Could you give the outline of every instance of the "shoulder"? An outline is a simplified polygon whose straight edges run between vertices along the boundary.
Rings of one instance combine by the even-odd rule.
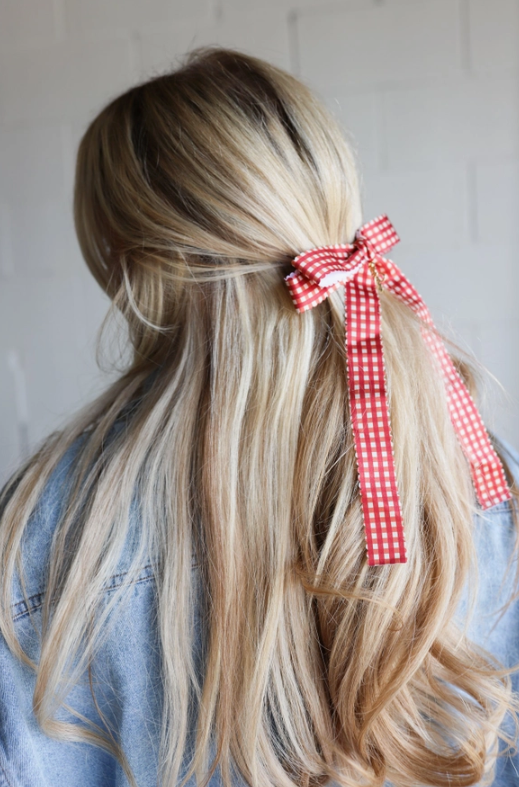
[[[125,569],[130,554],[126,550],[117,568],[104,584],[104,593],[100,600],[100,609],[106,623],[106,636],[96,641],[95,657],[88,661],[88,672],[82,673],[68,691],[65,704],[55,714],[60,721],[76,723],[79,718],[111,736],[116,729],[139,784],[148,782],[156,770],[157,751],[155,743],[160,737],[156,720],[161,718],[162,690],[159,631],[157,626],[155,573],[147,561],[130,578]],[[98,747],[85,747],[50,736],[43,731],[34,713],[33,700],[39,674],[20,659],[1,632],[0,637],[0,784],[71,785],[127,783],[112,755]],[[37,665],[42,655],[43,609],[52,544],[69,499],[75,479],[75,471],[88,443],[88,433],[76,440],[64,454],[45,484],[23,534],[21,567],[24,580],[24,594],[19,575],[15,575],[11,613],[16,640],[28,658]],[[128,604],[114,603],[123,584]],[[50,636],[44,646],[55,655],[55,643]],[[72,624],[71,640],[75,636]]]
[[[495,435],[493,435],[493,439],[506,463],[511,473],[516,485],[519,487],[519,451],[509,442],[503,438]],[[503,508],[510,508],[510,501],[504,501],[504,503],[500,503],[493,507],[491,510]]]
[[[515,537],[514,508],[517,509],[518,503],[517,496],[509,500],[503,501],[486,510],[478,509],[475,519],[475,535],[477,548],[488,557],[490,553],[494,552],[494,559],[497,560],[498,556],[497,552],[501,553],[499,561],[495,567],[501,566],[506,556],[507,560],[513,556],[513,541]],[[503,438],[492,435],[494,444],[497,448],[516,487],[519,488],[519,452],[513,445]]]
[[[511,597],[514,590],[515,576],[518,569],[517,534],[514,512],[519,515],[517,497],[497,504],[487,510],[478,510],[474,517],[474,527],[473,532],[477,563],[467,581],[466,594],[474,585],[477,589],[477,600],[469,630],[474,640],[488,649],[505,662],[510,662],[512,652],[519,662],[519,642],[515,632],[519,631],[519,603],[512,603],[503,614],[503,608]],[[515,484],[519,488],[519,453],[513,445],[501,438],[495,438],[495,444],[507,465]],[[464,594],[459,610],[460,619],[465,619],[468,597]]]
[[[22,571],[15,570],[12,588],[12,612],[14,617],[19,617],[41,605],[46,588],[53,543],[63,516],[70,501],[77,467],[88,444],[89,434],[85,433],[77,438],[64,453],[43,487],[37,502],[24,530],[20,546],[21,561],[19,567]],[[125,582],[125,575],[130,564],[138,525],[137,509],[133,507],[130,513],[130,525],[127,539],[116,570],[105,587],[108,594]],[[143,558],[142,571],[137,577],[147,581],[154,580],[154,575],[149,560]],[[131,580],[135,582],[136,576],[134,572]],[[119,430],[117,425],[113,433],[116,434]]]
[[[499,436],[492,434],[492,440],[506,466],[517,489],[519,489],[519,451],[510,442]],[[476,523],[480,528],[482,523],[499,517],[503,520],[508,522],[512,530],[513,528],[513,509],[518,506],[518,499],[514,498],[510,500],[503,501],[485,510],[478,510],[476,518]]]
[[[43,592],[46,580],[48,564],[48,556],[51,550],[53,538],[69,497],[74,475],[74,471],[88,438],[86,434],[78,437],[63,455],[47,480],[40,494],[24,530],[20,545],[21,565],[26,596],[34,596]],[[13,588],[13,605],[24,599],[19,571],[15,571]]]

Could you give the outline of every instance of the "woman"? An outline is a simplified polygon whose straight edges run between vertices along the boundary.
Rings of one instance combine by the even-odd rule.
[[[361,212],[355,161],[335,122],[302,84],[269,64],[235,52],[217,49],[194,52],[181,69],[133,88],[110,103],[90,124],[79,147],[75,192],[76,230],[88,267],[126,320],[134,356],[122,377],[63,430],[51,436],[4,489],[0,533],[2,559],[0,765],[7,785],[176,785],[180,784],[339,785],[469,785],[492,777],[498,743],[514,743],[517,706],[509,675],[518,651],[517,604],[510,604],[500,619],[485,616],[515,589],[511,573],[499,584],[516,551],[519,456],[509,444],[492,438],[512,495],[485,510],[477,504],[467,462],[450,416],[443,380],[424,340],[423,321],[378,280],[395,470],[408,550],[387,565],[366,560],[366,511],[361,501],[344,344],[343,286],[331,288],[327,299],[300,315],[287,288],[298,254],[319,247],[360,242]],[[453,352],[452,358],[469,391],[476,396],[474,368]],[[501,786],[512,785],[514,760],[499,760]],[[466,629],[471,598],[477,624]],[[480,595],[475,595],[478,556]]]

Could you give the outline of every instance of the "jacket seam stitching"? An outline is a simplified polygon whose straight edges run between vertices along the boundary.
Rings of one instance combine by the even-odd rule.
[[[27,607],[25,600],[21,600],[14,605],[13,606],[25,605],[25,609],[22,610],[13,615],[12,620],[16,621],[27,615],[40,609],[43,605],[43,601],[44,593],[39,593],[28,598],[28,601],[40,599],[40,601]],[[147,575],[149,576],[140,577],[126,583],[120,582],[117,584],[105,587],[103,590],[104,593],[109,592],[125,584],[129,586],[142,583],[147,581],[151,581],[156,578],[152,575]],[[129,572],[126,572],[118,576],[124,576]]]
[[[40,592],[29,596],[27,600],[23,599],[12,604],[11,607],[12,610],[19,606],[24,605],[26,608],[13,615],[13,621],[36,610],[42,606],[43,602],[44,592]],[[127,583],[129,585],[136,584],[147,580],[154,579],[154,575],[146,575],[148,576],[138,578]],[[113,585],[108,584],[103,588],[103,592],[110,591],[126,583],[122,581]],[[125,571],[110,576],[108,581],[129,575],[129,571]],[[150,563],[142,567],[140,571],[145,571],[153,567],[154,564]],[[196,568],[199,564],[195,561],[192,561],[192,568]],[[38,599],[39,603],[27,605],[27,602],[35,601]]]
[[[130,572],[125,571],[110,576],[109,581],[120,578],[125,576]],[[102,590],[109,590],[115,587],[117,587],[125,583],[120,582],[115,584],[107,584]],[[139,572],[143,572],[153,567],[154,564],[148,563],[141,568]],[[149,578],[149,574],[145,577],[140,577],[127,584],[132,584],[140,579]]]

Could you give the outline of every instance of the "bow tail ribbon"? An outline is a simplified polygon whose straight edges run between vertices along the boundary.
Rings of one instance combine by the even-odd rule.
[[[437,360],[444,382],[451,420],[464,454],[470,466],[471,474],[478,501],[484,511],[495,504],[511,499],[511,494],[501,461],[493,447],[481,416],[471,395],[454,365],[443,342],[438,334],[428,309],[420,295],[398,267],[390,260],[381,257],[380,266],[385,273],[384,286],[405,303],[420,317],[423,323],[421,331],[425,342]]]
[[[406,562],[406,547],[401,506],[397,487],[388,402],[386,387],[381,327],[381,313],[380,302],[372,276],[365,270],[345,283],[345,312],[346,346],[350,413],[358,470],[368,563],[372,565]]]

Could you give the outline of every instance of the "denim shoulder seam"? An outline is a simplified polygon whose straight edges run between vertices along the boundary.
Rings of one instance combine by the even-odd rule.
[[[130,571],[125,571],[112,575],[103,588],[103,593],[109,593],[124,585],[132,585],[142,583],[156,579],[153,569],[155,564],[149,563],[142,567],[140,571],[135,578],[127,582],[123,581]],[[45,591],[33,594],[26,599],[22,599],[11,604],[12,618],[14,622],[42,607],[45,595]],[[197,568],[197,563],[194,559],[192,562],[192,569]]]

